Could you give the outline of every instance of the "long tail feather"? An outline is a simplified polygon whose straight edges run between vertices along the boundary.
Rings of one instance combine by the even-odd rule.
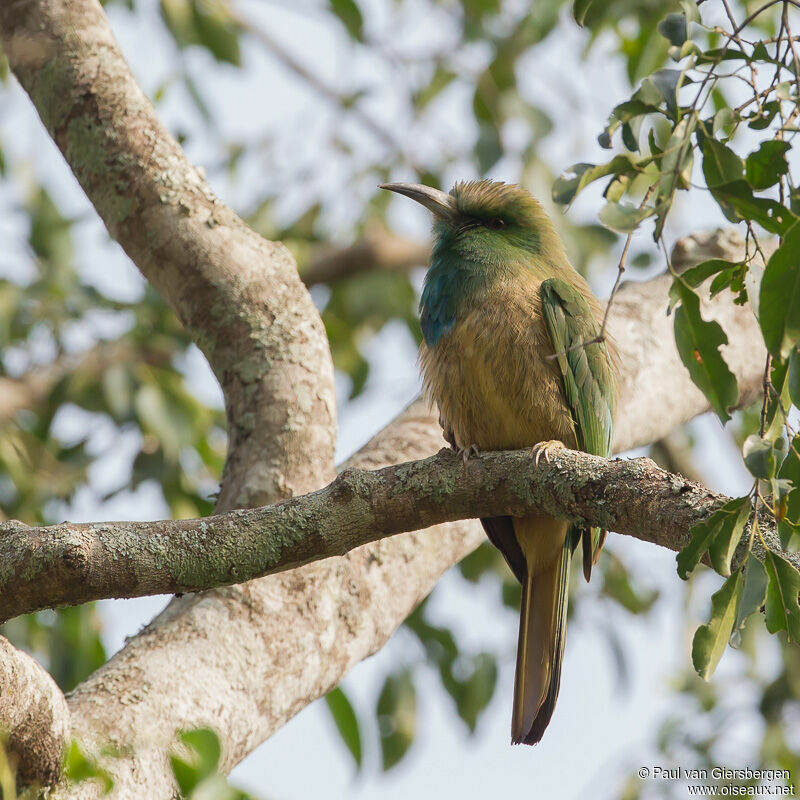
[[[536,530],[529,536],[520,536],[521,545],[526,553],[527,569],[523,589],[517,658],[512,726],[512,743],[536,744],[540,741],[554,711],[560,684],[561,666],[565,642],[569,570],[574,544],[567,532],[567,524],[548,518],[539,518],[535,520]],[[550,557],[545,565],[537,562],[545,544],[549,544]],[[520,522],[529,523],[528,519],[515,521],[515,528],[522,528]]]

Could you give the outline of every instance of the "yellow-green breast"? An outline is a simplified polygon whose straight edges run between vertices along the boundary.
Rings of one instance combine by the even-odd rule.
[[[478,305],[459,317],[451,330],[430,349],[424,342],[419,350],[425,394],[439,406],[444,432],[451,430],[459,447],[475,446],[480,450],[516,449],[551,439],[559,440],[569,447],[576,447],[574,422],[566,402],[557,363],[546,358],[553,350],[542,316],[539,288],[541,281],[533,275],[517,275],[515,281],[496,284]]]

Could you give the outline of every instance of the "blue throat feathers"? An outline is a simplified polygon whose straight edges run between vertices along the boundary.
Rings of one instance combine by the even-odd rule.
[[[539,253],[541,242],[537,231],[527,230],[519,237],[499,236],[489,229],[472,230],[472,235],[464,237],[445,223],[437,222],[434,227],[434,246],[429,269],[426,275],[420,303],[420,324],[427,347],[435,347],[442,337],[451,331],[459,317],[465,310],[473,308],[487,293],[492,285],[500,278],[521,269],[535,269],[535,255]]]

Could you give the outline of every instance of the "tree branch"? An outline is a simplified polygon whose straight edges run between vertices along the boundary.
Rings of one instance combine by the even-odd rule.
[[[330,354],[322,323],[285,247],[261,239],[218,199],[157,118],[152,107],[133,79],[97,0],[18,0],[0,4],[0,45],[19,81],[29,94],[47,128],[112,235],[171,306],[205,354],[222,387],[228,416],[229,448],[218,505],[219,510],[262,504],[322,486],[332,475],[335,438],[335,404]],[[69,698],[74,733],[96,757],[111,742],[127,755],[109,761],[120,796],[173,797],[174,784],[166,752],[176,730],[205,723],[218,728],[227,758],[241,759],[262,737],[265,704],[251,704],[258,691],[247,680],[254,664],[265,660],[262,621],[251,609],[271,601],[275,586],[253,583],[175,603],[101,672],[77,688]],[[59,787],[59,796],[83,796],[93,789],[84,785]],[[285,608],[296,608],[297,585],[288,587]],[[224,696],[231,716],[220,715],[217,704]]]
[[[223,509],[267,503],[293,492],[313,490],[331,476],[335,429],[333,381],[330,355],[322,323],[286,249],[259,236],[219,200],[159,120],[126,65],[97,0],[18,0],[0,4],[0,40],[15,75],[30,96],[46,127],[111,234],[170,305],[205,354],[224,391],[228,417],[229,451],[219,503]]]
[[[0,636],[0,740],[16,769],[18,781],[24,784],[35,783],[47,786],[53,783],[60,775],[65,748],[69,740],[70,718],[64,695],[47,672],[30,656],[16,649],[4,638]]]
[[[538,512],[614,531],[678,551],[688,540],[688,530],[730,499],[660,468],[650,459],[612,460],[561,448],[548,464],[543,459],[537,467],[527,450],[483,454],[467,463],[448,449],[426,459],[395,465],[378,470],[347,469],[322,490],[259,509],[237,511],[200,520],[69,524],[34,529],[17,522],[0,524],[0,622],[20,613],[94,600],[207,589],[296,568],[316,560],[337,556],[391,535],[470,518],[505,515],[520,516]],[[762,533],[777,541],[777,532],[762,524]],[[800,569],[800,554],[786,556]]]
[[[306,268],[301,268],[301,277],[308,286],[318,283],[329,283],[373,269],[392,271],[406,271],[414,267],[427,264],[430,253],[430,244],[411,240],[397,235],[381,227],[374,226],[367,229],[361,239],[344,248],[330,247],[321,247],[316,250]]]

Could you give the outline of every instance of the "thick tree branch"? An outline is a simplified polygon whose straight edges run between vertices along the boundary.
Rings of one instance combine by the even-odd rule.
[[[63,756],[69,738],[70,722],[68,709],[64,695],[47,672],[30,656],[17,650],[4,638],[0,636],[0,740],[16,769],[18,780],[24,784],[35,783],[46,785],[53,783],[60,775]]]
[[[89,0],[20,0],[0,4],[1,45],[20,83],[29,94],[44,123],[112,235],[177,314],[205,354],[225,393],[230,448],[219,502],[223,509],[265,503],[294,492],[312,489],[331,473],[334,441],[334,397],[330,356],[321,321],[285,247],[262,239],[216,198],[199,170],[189,163],[175,139],[165,130],[126,65],[98,1]]]
[[[104,764],[114,772],[120,791],[134,792],[146,779],[147,797],[172,797],[173,784],[165,754],[179,728],[206,725],[218,730],[224,742],[222,768],[228,770],[309,703],[335,686],[350,668],[385,644],[401,622],[426,595],[447,568],[474,549],[484,538],[479,525],[461,522],[383,540],[353,551],[343,558],[333,558],[260,580],[200,595],[185,595],[68,697],[77,734],[96,754],[104,744],[136,741],[136,749],[127,760],[113,759]],[[443,441],[435,419],[421,403],[414,404],[363,448],[349,466],[377,469],[398,459],[420,459],[439,449]]]
[[[70,524],[34,529],[16,522],[0,524],[0,622],[14,615],[63,604],[180,591],[199,591],[297,567],[324,558],[338,556],[387,536],[469,518],[506,515],[523,516],[537,511],[625,534],[675,550],[685,546],[689,529],[729,499],[658,467],[651,459],[612,460],[564,449],[536,466],[529,450],[484,454],[465,463],[448,449],[428,458],[375,470],[348,469],[322,490],[263,508],[238,511],[199,520]],[[775,531],[762,523],[762,534],[777,539]],[[800,555],[788,556],[800,569]]]
[[[95,0],[15,0],[0,5],[0,40],[12,69],[110,232],[177,313],[207,357],[224,391],[228,418],[229,450],[218,505],[220,510],[266,503],[323,485],[333,474],[335,415],[332,366],[324,328],[284,246],[262,240],[217,199],[158,119],[127,68],[100,6]],[[263,736],[264,704],[252,705],[257,692],[247,683],[251,665],[265,659],[262,622],[252,609],[271,601],[275,586],[253,583],[220,593],[188,598],[176,603],[99,675],[76,690],[69,699],[74,734],[97,756],[111,742],[128,755],[111,761],[118,797],[173,797],[175,789],[165,751],[176,730],[204,723],[217,726],[228,758],[241,759]],[[62,796],[93,796],[96,786],[60,787]],[[287,587],[286,609],[296,606],[297,585]],[[225,702],[232,715],[227,721],[218,713],[216,702]]]

